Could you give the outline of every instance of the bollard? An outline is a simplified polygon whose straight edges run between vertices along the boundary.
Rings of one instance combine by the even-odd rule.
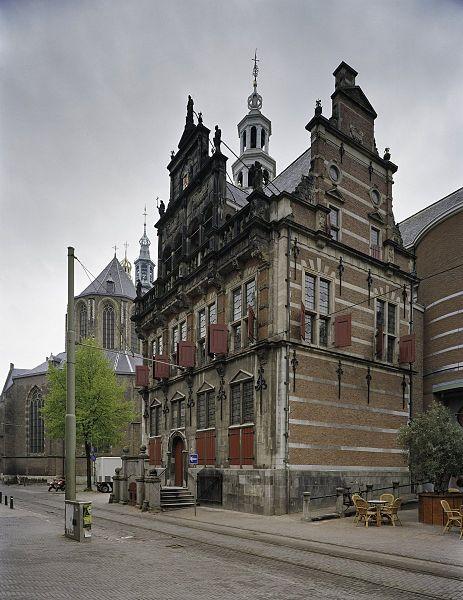
[[[6,494],[5,493],[4,502],[5,506],[9,505],[8,504],[8,498]]]
[[[344,499],[344,488],[342,487],[337,487],[336,490],[336,513],[342,516],[345,516],[344,511],[343,501]]]
[[[393,489],[393,493],[396,498],[397,498],[399,494],[398,494],[400,482],[398,481],[393,481],[392,483]]]
[[[2,494],[3,494],[1,490],[0,492],[0,503],[2,503]]]
[[[366,484],[366,499],[368,500],[372,499],[371,496],[372,494],[373,484]]]
[[[303,492],[303,519],[301,520],[307,521],[311,521],[310,502],[311,493],[309,492]]]
[[[141,508],[142,512],[145,512],[149,510],[149,502],[148,500],[144,500]]]
[[[10,509],[14,509],[13,498],[14,497],[10,496],[10,506],[9,504]]]

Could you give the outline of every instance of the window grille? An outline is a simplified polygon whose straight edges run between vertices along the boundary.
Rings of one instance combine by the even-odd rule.
[[[41,413],[43,406],[43,399],[41,390],[35,387],[31,394],[29,404],[29,452],[33,454],[44,453],[44,425]]]

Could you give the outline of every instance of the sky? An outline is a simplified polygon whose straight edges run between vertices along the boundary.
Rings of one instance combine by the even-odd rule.
[[[376,139],[379,152],[390,146],[393,161],[399,166],[394,185],[394,208],[397,222],[462,186],[463,132],[463,54],[460,49],[463,26],[463,0],[380,0],[129,0],[0,1],[0,380],[4,381],[11,361],[19,368],[31,368],[65,348],[64,318],[67,294],[67,246],[74,245],[77,257],[96,276],[114,255],[113,245],[122,259],[126,241],[131,262],[138,254],[145,203],[152,256],[156,260],[156,196],[168,202],[169,180],[166,167],[183,131],[188,93],[211,130],[219,123],[224,141],[238,151],[237,124],[247,112],[247,98],[252,90],[252,60],[256,48],[260,60],[259,91],[263,97],[263,113],[273,121],[270,154],[276,159],[278,173],[309,146],[308,132],[304,128],[313,113],[316,98],[320,98],[327,116],[334,87],[333,71],[343,59],[359,72],[357,80],[377,112]],[[83,270],[76,263],[76,294],[89,283]]]

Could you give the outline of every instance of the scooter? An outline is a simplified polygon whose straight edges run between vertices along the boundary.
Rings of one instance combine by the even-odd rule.
[[[50,482],[49,483],[48,491],[50,491],[53,489],[56,491],[64,491],[65,489],[65,479],[61,477],[62,478],[57,478]]]

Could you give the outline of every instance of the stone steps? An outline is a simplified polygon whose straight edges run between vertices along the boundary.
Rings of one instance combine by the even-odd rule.
[[[170,510],[184,508],[194,506],[194,495],[186,488],[174,486],[161,487],[161,509],[166,510]]]

